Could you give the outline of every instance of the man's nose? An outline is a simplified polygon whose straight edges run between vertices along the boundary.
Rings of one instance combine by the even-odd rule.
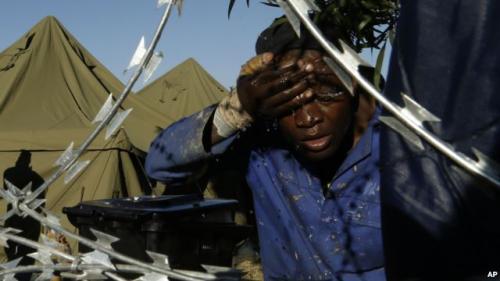
[[[301,127],[305,128],[312,127],[322,121],[322,119],[320,111],[316,103],[315,102],[311,102],[304,105],[297,109],[294,113],[294,117],[297,127]]]

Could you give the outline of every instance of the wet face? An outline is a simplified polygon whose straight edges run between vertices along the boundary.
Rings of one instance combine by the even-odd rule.
[[[309,90],[313,92],[314,98],[289,114],[279,119],[279,123],[280,133],[291,147],[301,156],[308,161],[317,162],[330,158],[343,147],[352,135],[352,126],[354,113],[353,100],[352,96],[342,86],[341,82],[322,60],[322,55],[319,51],[307,50],[301,56],[301,62],[312,62],[314,66],[314,76],[308,78]],[[292,56],[284,55],[280,62],[280,66],[286,66],[290,64],[290,59],[297,56]]]

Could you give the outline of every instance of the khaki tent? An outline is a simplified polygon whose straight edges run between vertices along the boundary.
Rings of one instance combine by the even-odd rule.
[[[227,90],[219,83],[193,59],[190,58],[178,65],[143,89],[138,94],[136,97],[155,110],[164,113],[169,119],[176,120],[196,112],[209,105],[219,102],[223,97],[227,95]]]
[[[90,160],[90,164],[65,185],[65,175],[61,177],[52,184],[44,196],[46,200],[45,207],[61,217],[61,222],[66,229],[74,229],[65,217],[61,215],[62,208],[75,205],[82,201],[127,196],[136,196],[142,194],[141,183],[144,179],[140,172],[135,154],[131,153],[133,147],[122,129],[114,136],[105,142],[103,134],[98,136],[97,140],[93,142],[89,149],[79,160],[83,161]],[[77,147],[89,133],[89,129],[55,129],[39,131],[34,130],[16,131],[0,131],[0,178],[2,182],[6,179],[22,188],[30,180],[36,185],[41,184],[40,180],[45,179],[55,171],[54,163],[72,140]],[[3,213],[6,209],[6,201],[0,200],[0,209]],[[70,241],[71,248],[75,251],[77,247],[75,241]]]
[[[0,54],[0,130],[33,130],[75,128],[88,128],[92,126],[91,122],[110,93],[116,97],[124,88],[123,84],[94,57],[53,17],[46,17],[37,24],[20,39]],[[129,95],[123,105],[123,109],[134,108],[124,124],[125,130],[133,145],[143,152],[147,152],[149,145],[160,129],[181,118],[219,101],[226,94],[226,90],[214,79],[193,59],[188,59],[140,91],[139,95]]]
[[[4,174],[11,182],[22,182],[27,178],[36,178],[42,180],[55,171],[54,163],[71,142],[78,147],[94,128],[91,122],[110,92],[117,93],[123,88],[122,84],[93,57],[53,18],[49,17],[44,19],[29,31],[26,35],[0,54],[0,181],[4,183]],[[81,159],[91,161],[87,168],[65,185],[63,176],[52,184],[45,196],[48,209],[60,214],[62,207],[74,205],[82,201],[123,196],[134,196],[142,194],[141,183],[145,181],[138,159],[132,152],[134,146],[145,149],[150,141],[142,137],[148,132],[153,137],[156,130],[155,126],[166,122],[165,118],[148,112],[138,101],[129,101],[128,106],[134,108],[136,114],[128,124],[127,134],[122,130],[106,141],[102,134],[91,144],[90,149]],[[5,210],[5,202],[1,199],[0,210]],[[134,136],[135,144],[129,139],[130,133]],[[63,224],[69,227],[67,220],[63,219]]]
[[[51,210],[60,211],[63,207],[75,205],[81,201],[122,196],[135,196],[141,194],[140,183],[141,179],[137,172],[135,155],[131,153],[132,147],[124,132],[120,130],[114,137],[106,141],[102,134],[91,145],[88,150],[80,159],[81,161],[90,160],[88,167],[65,185],[63,175],[48,189],[46,207]],[[29,165],[33,171],[43,178],[48,178],[56,169],[54,164],[69,142],[73,141],[75,145],[79,145],[88,134],[89,130],[75,129],[67,129],[65,130],[25,131],[11,132],[0,132],[0,169],[2,173],[2,181],[6,171],[10,168],[22,168],[16,166],[22,150],[28,151],[30,155]],[[9,178],[13,182],[17,179]]]
[[[116,97],[124,87],[122,83],[98,61],[53,17],[47,17],[38,23],[19,40],[0,54],[0,131],[38,130],[59,129],[92,128],[91,122],[105,101],[110,92]],[[159,128],[173,121],[149,107],[131,94],[123,105],[123,109],[134,108],[131,114],[126,120],[124,126],[127,134],[133,145],[143,151],[147,151],[151,141],[157,133]]]
[[[0,161],[3,166],[15,163],[11,158],[22,149],[34,151],[33,160],[42,155],[52,155],[48,158],[40,161],[45,166],[39,166],[40,171],[45,177],[51,168],[55,156],[63,151],[73,140],[76,147],[96,126],[91,123],[110,93],[118,93],[124,88],[121,83],[68,33],[54,17],[46,17],[37,24],[20,39],[5,50],[0,53]],[[168,122],[165,117],[157,115],[145,105],[131,97],[124,108],[133,107],[133,112],[126,122],[126,133],[122,131],[113,138],[105,142],[104,136],[99,136],[92,145],[95,150],[129,152],[135,147],[146,150],[157,129],[156,126]],[[132,168],[131,163],[120,163],[122,169],[129,168],[125,172],[141,176],[141,170]],[[123,188],[134,190],[134,195],[140,190],[137,180],[133,180]],[[119,146],[107,147],[113,143],[119,143]],[[97,180],[101,173],[92,177]],[[145,135],[150,134],[149,140]]]
[[[19,40],[0,53],[0,178],[3,183],[3,173],[15,169],[23,150],[28,151],[30,155],[29,169],[42,178],[46,178],[56,169],[53,165],[57,158],[72,141],[78,146],[95,126],[91,122],[111,92],[116,97],[123,89],[124,85],[98,61],[53,17],[47,17],[38,23]],[[134,196],[142,193],[141,188],[145,180],[139,161],[133,152],[137,152],[136,148],[146,153],[151,141],[159,130],[181,117],[189,114],[217,101],[223,94],[224,89],[192,60],[188,60],[181,75],[174,79],[184,80],[178,83],[169,77],[168,82],[183,93],[177,101],[182,101],[184,112],[180,112],[176,102],[159,108],[154,100],[154,93],[150,93],[144,98],[130,95],[125,102],[122,109],[134,108],[124,124],[124,128],[106,142],[101,134],[92,144],[89,151],[83,155],[82,160],[91,160],[90,165],[68,184],[64,184],[61,177],[48,189],[46,207],[58,213],[65,206],[72,206],[82,201],[120,196]],[[0,210],[5,210],[5,205],[2,199]],[[69,226],[68,222],[64,219],[64,225]],[[156,83],[152,83],[149,88],[153,88]]]

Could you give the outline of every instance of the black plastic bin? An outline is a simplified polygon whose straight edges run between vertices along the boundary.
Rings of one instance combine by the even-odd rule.
[[[202,270],[201,264],[206,264],[230,267],[235,244],[249,236],[252,227],[236,225],[234,221],[234,209],[239,202],[235,200],[218,199],[206,200],[197,195],[169,195],[156,197],[151,196],[91,201],[83,202],[74,207],[67,207],[62,210],[68,217],[71,223],[79,229],[80,236],[95,238],[89,229],[92,228],[120,238],[120,241],[113,244],[113,248],[122,253],[141,260],[152,262],[144,251],[147,250],[168,255],[170,266],[179,269]],[[91,250],[87,247],[79,244],[79,250],[83,253]]]

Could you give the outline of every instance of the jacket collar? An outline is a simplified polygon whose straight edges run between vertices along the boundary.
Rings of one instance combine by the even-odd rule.
[[[381,110],[377,109],[369,123],[365,131],[356,145],[351,150],[344,161],[339,168],[336,173],[333,179],[334,180],[336,179],[354,166],[362,161],[366,158],[371,155],[373,143],[372,142],[374,131],[374,126],[379,125],[379,119],[380,111]]]

